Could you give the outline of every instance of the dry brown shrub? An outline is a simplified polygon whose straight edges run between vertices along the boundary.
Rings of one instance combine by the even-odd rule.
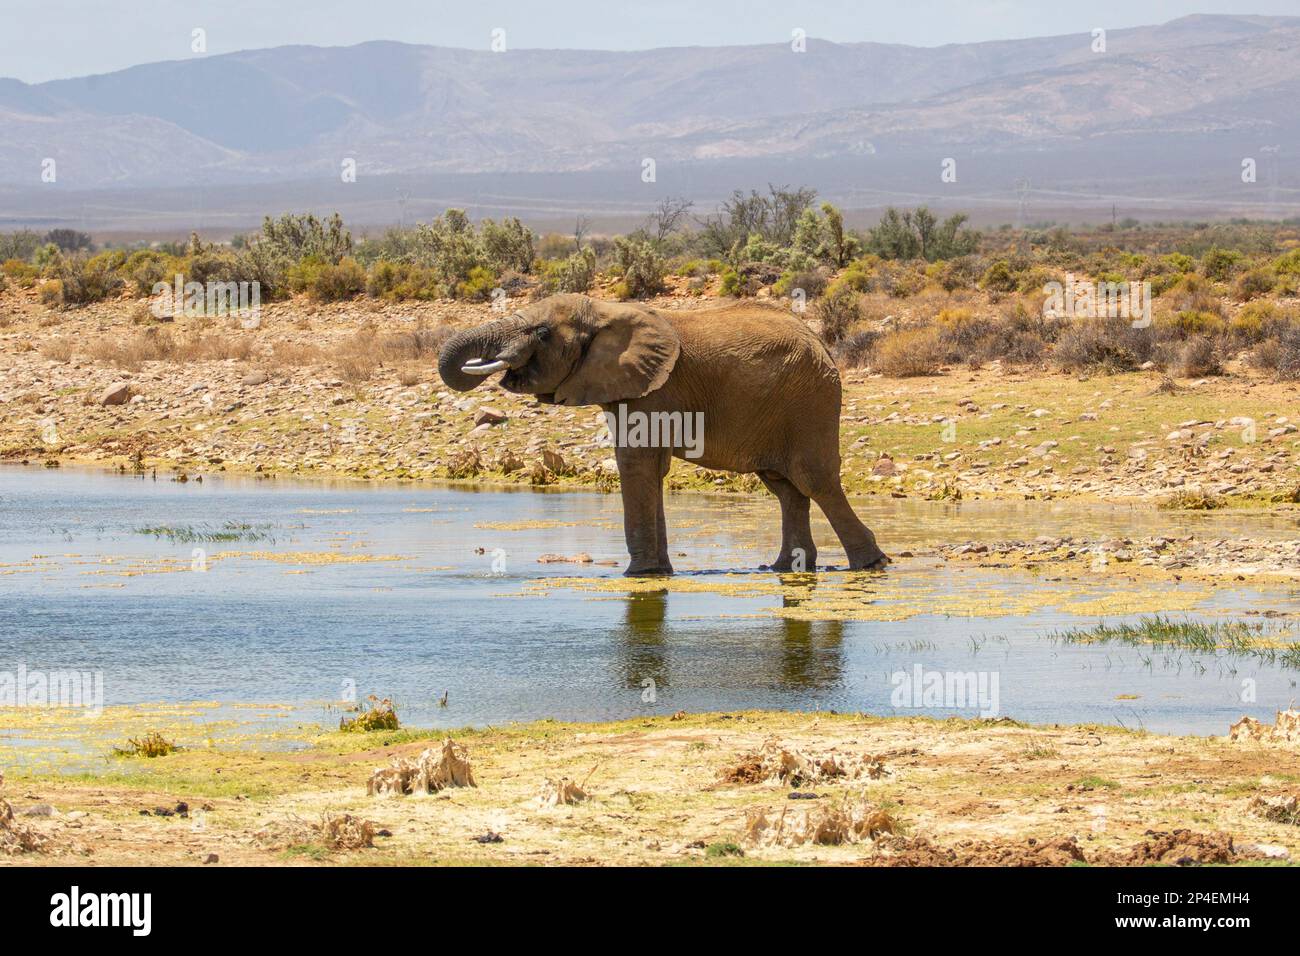
[[[66,363],[71,360],[74,350],[72,342],[66,338],[56,337],[44,341],[39,347],[39,351],[43,358],[52,361]]]
[[[930,325],[925,327],[897,330],[882,337],[876,345],[874,366],[876,370],[889,377],[901,378],[937,374],[942,367],[943,351],[938,330]]]

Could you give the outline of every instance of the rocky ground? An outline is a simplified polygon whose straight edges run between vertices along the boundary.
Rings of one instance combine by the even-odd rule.
[[[455,746],[447,750],[440,735],[398,731],[322,735],[303,751],[197,748],[155,758],[115,758],[106,772],[88,777],[11,775],[0,796],[0,863],[198,865],[440,863],[552,865],[810,863],[853,865],[1164,865],[1290,862],[1300,850],[1295,781],[1300,777],[1293,718],[1285,732],[1257,726],[1215,738],[1166,737],[1097,726],[1026,727],[1009,720],[967,721],[818,714],[740,713],[639,718],[614,724],[566,725],[549,722],[455,733]],[[419,795],[367,792],[376,770],[397,765],[425,768],[423,778],[392,771],[379,779],[416,786]]]
[[[233,319],[152,320],[143,302],[122,300],[66,312],[39,305],[30,293],[12,289],[0,295],[0,460],[51,466],[65,462],[198,475],[217,471],[376,479],[438,479],[617,487],[612,455],[597,410],[546,408],[488,385],[469,395],[449,393],[436,376],[436,344],[449,328],[490,318],[489,307],[454,303],[313,305],[303,302],[268,304],[256,329]],[[1049,371],[1007,371],[994,364],[976,370],[952,369],[932,378],[888,379],[858,370],[846,371],[842,426],[845,484],[852,493],[924,498],[1082,498],[1165,502],[1182,507],[1267,506],[1300,499],[1298,385],[1266,381],[1235,365],[1222,377],[1173,383],[1154,372],[1082,378]],[[674,487],[759,492],[754,477],[710,473],[678,461],[669,480]],[[668,298],[659,306],[689,308],[691,299]]]

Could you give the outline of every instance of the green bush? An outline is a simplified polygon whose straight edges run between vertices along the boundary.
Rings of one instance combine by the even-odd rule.
[[[663,290],[666,268],[663,258],[650,243],[619,237],[614,242],[616,262],[622,271],[626,297],[637,299],[654,296]]]
[[[1230,278],[1242,256],[1238,251],[1215,248],[1211,248],[1202,258],[1201,268],[1204,275],[1208,278],[1215,281],[1225,281]]]
[[[91,257],[83,253],[62,257],[57,269],[60,291],[59,301],[66,306],[83,305],[101,301],[118,292],[125,284],[115,269],[119,255],[106,253]]]
[[[496,273],[484,266],[476,266],[471,268],[466,279],[456,285],[457,298],[469,301],[483,302],[488,301],[491,297],[493,289],[499,285],[499,279]]]
[[[596,275],[596,254],[592,247],[588,246],[562,260],[547,263],[545,278],[547,288],[553,291],[565,293],[586,293],[594,283]]]
[[[983,289],[999,293],[1010,293],[1018,290],[1020,286],[1019,280],[1013,271],[1008,260],[1000,259],[991,264],[980,279],[980,285]]]

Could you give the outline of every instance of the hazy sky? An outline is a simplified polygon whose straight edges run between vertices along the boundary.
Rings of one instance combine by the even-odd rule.
[[[928,46],[949,43],[1070,33],[1157,23],[1194,13],[1300,14],[1300,0],[933,0],[776,2],[769,0],[555,0],[315,0],[0,0],[0,75],[30,82],[110,71],[136,64],[190,56],[191,30],[206,29],[208,54],[289,44],[346,45],[374,39],[486,49],[493,27],[503,27],[509,47],[626,49],[671,46],[788,42],[792,27],[802,27],[808,36],[840,41],[876,41]]]

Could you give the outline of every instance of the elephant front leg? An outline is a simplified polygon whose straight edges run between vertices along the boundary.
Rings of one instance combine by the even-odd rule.
[[[667,550],[667,538],[663,510],[663,480],[671,456],[667,450],[618,448],[615,453],[620,473],[626,543],[631,559],[625,574],[631,576],[668,575],[673,573]]]

